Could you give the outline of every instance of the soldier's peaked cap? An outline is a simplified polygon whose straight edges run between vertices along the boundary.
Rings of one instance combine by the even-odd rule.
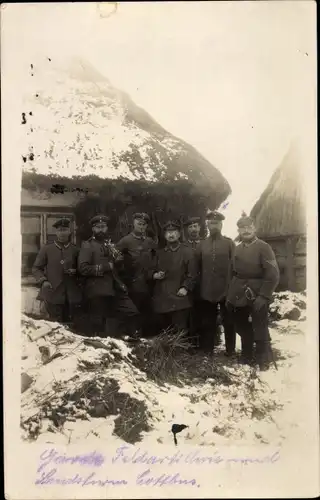
[[[206,214],[206,218],[207,220],[211,220],[219,222],[225,220],[225,216],[221,213],[217,211],[210,211]]]
[[[163,225],[163,229],[164,231],[169,230],[176,230],[176,229],[180,230],[181,228],[181,227],[180,223],[176,221],[170,221],[172,220],[168,221]]]
[[[138,212],[133,214],[133,218],[134,220],[137,219],[142,220],[146,222],[149,222],[150,220],[150,218],[148,214],[143,212]]]
[[[201,219],[200,217],[189,217],[185,222],[185,224],[183,225],[188,226],[196,223],[200,223]]]
[[[96,224],[103,223],[107,223],[109,221],[109,217],[106,216],[101,214],[98,214],[90,219],[89,224],[90,222],[91,226],[95,226]]]
[[[69,228],[71,223],[70,219],[63,217],[65,218],[58,219],[53,225],[54,228],[64,227],[65,228]]]
[[[254,225],[254,220],[244,212],[242,212],[242,214],[240,218],[237,222],[237,225],[239,228],[252,225],[253,223]]]

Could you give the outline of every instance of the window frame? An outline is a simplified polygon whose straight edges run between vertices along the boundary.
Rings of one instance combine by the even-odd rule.
[[[47,225],[48,217],[53,217],[58,218],[67,217],[72,220],[71,231],[71,242],[76,244],[76,228],[75,215],[71,210],[66,211],[51,209],[40,210],[32,209],[27,209],[22,206],[20,214],[20,220],[24,217],[40,217],[40,248],[47,243],[47,231],[48,227]],[[31,271],[26,275],[21,277],[21,285],[33,285],[37,282],[32,275]],[[20,228],[21,240],[21,266],[24,252],[22,250],[22,240],[23,234]]]

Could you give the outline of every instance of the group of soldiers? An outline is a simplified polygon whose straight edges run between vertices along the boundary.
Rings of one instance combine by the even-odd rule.
[[[115,244],[108,238],[108,216],[96,215],[91,219],[92,237],[82,243],[80,248],[70,242],[70,220],[64,218],[55,222],[56,234],[55,242],[42,246],[33,266],[33,273],[40,287],[39,299],[44,301],[50,318],[54,321],[83,323],[83,310],[89,319],[89,330],[91,335],[108,336],[128,335],[134,337],[156,335],[168,327],[173,331],[185,331],[193,348],[212,353],[219,340],[218,318],[221,318],[225,339],[225,356],[235,356],[236,332],[241,336],[241,351],[240,362],[247,364],[258,363],[261,369],[267,369],[272,359],[272,355],[268,325],[268,307],[279,281],[279,270],[273,251],[267,243],[257,238],[253,219],[243,214],[238,221],[239,243],[235,244],[233,240],[222,234],[224,215],[216,211],[211,211],[206,216],[207,238],[200,238],[201,229],[200,218],[196,217],[189,218],[185,223],[186,237],[182,242],[181,222],[169,221],[163,226],[165,248],[158,248],[157,242],[146,234],[150,220],[147,213],[134,213],[132,232]]]

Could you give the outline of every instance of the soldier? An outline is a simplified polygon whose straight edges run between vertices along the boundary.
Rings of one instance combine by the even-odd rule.
[[[144,335],[148,335],[151,329],[151,320],[150,316],[151,302],[150,298],[151,292],[150,285],[148,281],[148,273],[152,260],[152,255],[156,248],[156,244],[152,238],[147,236],[146,233],[150,219],[147,213],[135,213],[133,216],[133,231],[129,234],[125,236],[118,242],[117,247],[124,257],[124,274],[123,278],[128,288],[129,295],[140,313],[140,318],[141,330]]]
[[[279,270],[273,250],[267,243],[257,238],[253,219],[243,214],[237,223],[241,242],[235,249],[233,261],[233,277],[230,286],[227,300],[229,309],[233,311],[237,330],[241,337],[242,352],[241,362],[251,364],[253,357],[253,344],[256,343],[256,360],[262,370],[267,368],[272,356],[268,326],[268,308],[273,293],[279,283]]]
[[[201,240],[200,234],[201,228],[200,221],[200,217],[191,217],[186,220],[185,226],[187,230],[187,237],[186,244],[191,247],[191,248],[196,249],[199,244]]]
[[[41,287],[38,298],[44,301],[50,320],[61,322],[68,322],[75,319],[75,314],[81,303],[81,291],[78,280],[77,273],[77,260],[79,249],[75,245],[70,242],[71,231],[70,230],[70,220],[65,217],[56,221],[53,226],[56,230],[56,237],[53,243],[46,244],[40,249],[33,266],[32,272],[38,283]]]
[[[108,217],[102,215],[98,215],[93,217],[90,221],[92,228],[93,236],[87,241],[83,242],[80,251],[78,261],[78,267],[81,274],[86,277],[85,288],[85,294],[88,301],[88,306],[93,332],[103,336],[106,332],[110,335],[117,335],[118,331],[117,313],[119,312],[127,318],[130,317],[130,323],[134,331],[135,319],[138,313],[134,305],[128,296],[126,287],[119,278],[117,273],[116,266],[123,258],[121,254],[115,247],[107,237],[108,227]]]
[[[150,275],[154,281],[153,302],[153,308],[159,319],[159,329],[171,326],[178,330],[183,330],[188,333],[190,307],[192,307],[192,292],[196,281],[197,273],[194,252],[185,245],[180,243],[180,223],[169,221],[163,226],[166,243],[166,248],[158,250],[154,262],[154,266],[150,273]]]
[[[202,327],[200,337],[200,346],[202,350],[211,352],[218,342],[218,327],[217,322],[219,310],[220,311],[225,337],[226,356],[232,356],[235,351],[235,332],[232,317],[227,310],[225,304],[227,292],[231,277],[231,262],[234,243],[230,238],[226,237],[221,234],[222,226],[222,222],[225,218],[224,215],[216,211],[211,211],[206,215],[208,229],[210,234],[206,239],[202,241],[197,250],[196,250],[200,264],[200,311],[202,319]]]
[[[200,293],[200,289],[199,274],[193,293],[193,306],[191,311],[190,320],[190,338],[192,343],[195,347],[199,347],[199,332],[201,328]],[[201,227],[200,222],[200,217],[189,217],[185,224],[187,235],[185,244],[191,248],[195,251],[198,247],[202,240],[200,236]],[[200,264],[197,253],[195,253],[196,259],[197,268],[198,274],[200,271]]]

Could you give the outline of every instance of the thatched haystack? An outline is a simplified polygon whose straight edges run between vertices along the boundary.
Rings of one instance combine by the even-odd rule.
[[[250,215],[255,219],[256,225],[260,237],[298,235],[306,234],[306,220],[305,205],[306,201],[303,186],[303,182],[300,159],[300,152],[297,144],[292,144],[280,165],[273,174],[267,187],[253,208]]]
[[[219,206],[231,192],[229,185],[220,172],[190,145],[166,131],[147,113],[133,103],[129,96],[113,87],[109,81],[86,62],[74,59],[64,62],[58,62],[50,58],[44,58],[38,61],[30,60],[28,71],[24,108],[21,112],[21,126],[24,130],[21,148],[22,188],[34,197],[47,195],[48,201],[64,192],[75,191],[77,224],[82,237],[86,237],[87,229],[85,222],[94,213],[103,211],[114,215],[113,228],[118,236],[128,231],[127,221],[134,210],[153,211],[154,225],[159,225],[165,218],[204,214],[208,206],[212,208]]]
[[[306,196],[304,188],[304,180],[302,174],[301,152],[298,143],[293,143],[280,165],[273,174],[267,187],[253,208],[250,215],[254,218],[259,237],[270,243],[276,255],[281,274],[278,290],[289,290],[295,292],[305,290],[306,286]]]

